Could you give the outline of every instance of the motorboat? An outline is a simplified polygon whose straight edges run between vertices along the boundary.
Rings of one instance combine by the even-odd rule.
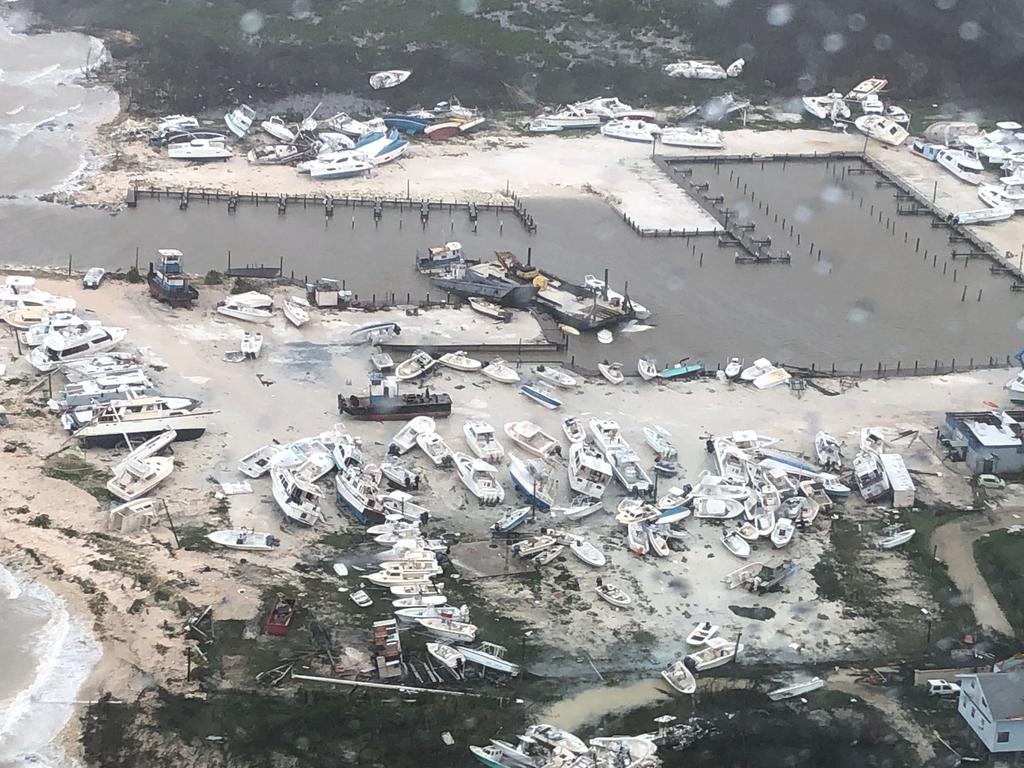
[[[615,119],[601,126],[601,133],[606,137],[633,142],[650,143],[655,141],[661,130],[658,125],[644,120],[634,119]]]
[[[410,451],[417,443],[417,437],[422,434],[436,431],[436,422],[430,416],[417,416],[405,424],[391,440],[388,445],[388,455],[402,455]]]
[[[773,388],[789,382],[792,377],[790,373],[783,368],[773,366],[771,369],[763,373],[753,380],[754,387],[761,390]]]
[[[115,352],[111,352],[75,359],[62,364],[62,373],[69,382],[78,382],[104,376],[132,373],[144,373],[143,360],[134,354]]]
[[[973,225],[994,223],[1008,220],[1013,217],[1017,209],[1009,205],[999,205],[992,207],[986,207],[952,214],[950,219],[954,225]]]
[[[403,381],[411,380],[423,375],[437,364],[437,361],[430,355],[422,350],[416,350],[408,359],[398,364],[395,368],[395,375],[398,380]]]
[[[779,701],[807,694],[824,686],[824,681],[818,677],[812,677],[812,678],[795,682],[768,692],[768,697],[773,701]]]
[[[663,379],[669,380],[697,375],[703,371],[703,365],[698,363],[688,363],[684,360],[680,360],[678,363],[669,366],[659,372],[658,376]]]
[[[512,384],[520,381],[520,376],[516,371],[499,358],[497,358],[483,368],[482,372],[485,376],[501,383],[507,383]]]
[[[530,133],[540,134],[559,133],[564,130],[564,126],[556,121],[552,121],[544,116],[538,116],[526,122],[524,125],[525,130]]]
[[[612,467],[598,450],[584,442],[574,442],[569,446],[568,459],[568,477],[570,488],[575,492],[594,499],[600,499],[604,494],[608,484],[612,478]]]
[[[397,598],[392,600],[392,606],[399,609],[431,607],[439,607],[447,604],[447,597],[440,594],[422,594],[409,597]]]
[[[577,382],[575,378],[564,371],[554,367],[540,365],[536,367],[535,371],[538,377],[549,383],[562,388],[571,388],[576,386]]]
[[[465,658],[462,653],[449,645],[441,643],[429,642],[424,645],[428,655],[441,665],[454,673],[459,674],[465,663]],[[443,617],[422,617],[424,618],[439,619]]]
[[[791,542],[795,532],[795,522],[787,517],[779,517],[776,521],[770,536],[771,543],[776,548],[783,548]]]
[[[907,529],[903,530],[897,530],[889,535],[880,539],[876,543],[876,547],[881,550],[888,550],[897,548],[908,542],[916,533],[916,529]]]
[[[540,535],[516,542],[513,546],[516,555],[522,558],[528,558],[556,545],[557,541],[554,536],[548,535]]]
[[[603,567],[606,563],[606,557],[599,549],[581,536],[573,534],[563,534],[562,539],[569,547],[571,552],[582,562],[593,567]]]
[[[669,524],[684,520],[692,514],[692,510],[686,506],[688,495],[681,487],[670,487],[668,491],[654,504],[661,514],[658,521]]]
[[[451,369],[464,372],[474,372],[482,369],[482,362],[470,357],[463,351],[445,353],[438,358],[438,362],[442,365]]]
[[[547,113],[536,118],[533,120],[543,120],[543,125],[549,128],[556,127],[560,130],[581,130],[592,129],[601,127],[601,117],[576,106],[569,106],[552,113]]]
[[[732,642],[720,637],[712,637],[707,642],[707,647],[686,656],[684,662],[690,661],[689,667],[697,672],[701,672],[724,665],[734,660],[744,648],[742,644]]]
[[[474,647],[456,646],[456,649],[462,653],[468,662],[512,676],[517,676],[520,670],[519,666],[508,659],[508,652],[505,647],[489,642],[483,642]]]
[[[310,319],[310,304],[305,298],[298,296],[288,296],[284,301],[282,305],[282,311],[287,320],[295,327],[301,327],[308,323]]]
[[[488,423],[484,421],[469,421],[463,427],[463,433],[472,453],[484,461],[493,463],[501,460],[505,453],[502,445],[498,442],[494,428]]]
[[[216,307],[216,312],[224,316],[248,322],[263,323],[272,319],[274,315],[272,297],[258,292],[248,292],[240,294],[231,295],[219,302]]]
[[[416,440],[417,444],[435,466],[440,467],[450,463],[450,456],[451,452],[444,440],[437,432],[425,432],[417,435]]]
[[[313,526],[324,519],[320,506],[324,494],[316,486],[296,478],[292,470],[281,467],[273,467],[270,471],[273,497],[287,519],[308,527]]]
[[[439,606],[426,606],[394,609],[394,615],[400,623],[415,624],[419,618],[441,618],[443,614],[452,616],[455,620],[468,621],[468,610],[465,606],[454,610],[450,607],[443,605]]]
[[[863,115],[854,119],[854,124],[861,132],[878,141],[889,145],[898,146],[905,142],[910,135],[905,128],[894,121],[882,115]]]
[[[573,107],[588,113],[596,115],[605,120],[613,119],[618,117],[629,116],[645,110],[636,110],[630,105],[623,102],[616,97],[596,97],[591,99],[575,103]]]
[[[353,150],[349,151],[336,153],[304,162],[303,167],[304,171],[308,173],[313,181],[324,181],[358,177],[369,173],[375,165],[363,155]]]
[[[687,645],[698,647],[706,644],[713,637],[719,632],[719,626],[708,621],[704,621],[697,624],[687,636],[685,641]]]
[[[301,464],[293,470],[296,478],[300,479],[307,483],[312,484],[323,478],[331,471],[335,469],[334,461],[330,454],[325,451],[311,453],[309,457]]]
[[[720,539],[727,550],[738,557],[745,559],[749,557],[751,550],[749,542],[742,537],[734,530],[727,530]]]
[[[26,330],[37,325],[46,324],[51,315],[50,310],[42,305],[25,306],[21,307],[15,305],[2,312],[0,316],[7,325],[18,330]],[[78,322],[82,322],[78,317],[69,313],[68,317],[72,317]]]
[[[727,78],[727,73],[725,68],[715,62],[703,60],[685,60],[668,64],[663,67],[664,73],[670,77],[679,77],[689,79],[716,80],[723,80]]]
[[[453,452],[452,457],[460,479],[463,484],[481,503],[491,505],[500,503],[504,498],[504,490],[497,480],[497,468],[490,463],[461,452]]]
[[[228,129],[239,139],[244,138],[250,129],[255,118],[255,111],[246,104],[242,104],[225,114],[224,121]]]
[[[868,78],[857,85],[844,96],[845,100],[861,101],[869,96],[874,95],[882,91],[888,83],[887,79],[877,78]]]
[[[632,603],[632,598],[623,590],[617,586],[609,583],[604,582],[597,585],[595,589],[598,595],[607,602],[617,607],[626,607]]]
[[[641,499],[632,497],[628,497],[621,500],[617,507],[616,521],[621,524],[627,525],[657,520],[661,517],[659,510]]]
[[[512,318],[512,312],[508,309],[485,299],[474,296],[469,296],[467,301],[471,309],[484,316],[502,322],[509,322]]]
[[[675,690],[684,694],[691,694],[695,692],[696,688],[696,680],[693,674],[683,661],[677,660],[664,669],[661,673],[662,678]]]
[[[573,416],[567,416],[562,421],[562,430],[570,444],[586,442],[586,432],[584,428],[577,418]]]
[[[292,144],[296,138],[296,134],[293,130],[289,129],[282,118],[275,115],[260,123],[261,129],[270,136],[286,144]]]
[[[271,534],[260,532],[245,528],[238,529],[225,529],[217,530],[207,534],[207,539],[213,543],[227,548],[245,551],[271,551],[280,545],[280,540]]]
[[[405,82],[411,75],[413,71],[407,70],[399,70],[386,70],[372,73],[369,78],[369,84],[374,90],[387,89],[393,88]]]
[[[272,443],[260,447],[238,461],[238,470],[250,478],[258,479],[270,471],[272,459],[283,450],[282,446],[276,443]]]
[[[637,370],[639,374],[646,382],[657,378],[659,373],[656,360],[648,357],[643,357],[638,360]]]
[[[660,557],[668,557],[671,553],[665,533],[667,526],[656,524],[649,524],[645,527],[650,551]]]
[[[550,410],[556,410],[561,407],[562,401],[553,395],[548,389],[527,383],[520,386],[520,394]]]
[[[889,483],[877,455],[872,451],[860,450],[854,459],[853,468],[855,481],[864,500],[869,502],[874,501],[884,496],[889,490]]]
[[[815,449],[818,462],[821,467],[828,471],[839,471],[842,467],[842,449],[837,439],[831,435],[823,431],[818,431],[815,436]]]
[[[276,144],[274,145],[266,145],[252,148],[246,155],[247,162],[256,165],[282,165],[298,160],[307,156],[311,150],[291,144]]]
[[[411,495],[401,490],[395,490],[380,498],[386,518],[396,515],[405,520],[418,522],[426,516],[428,519],[430,514],[428,509],[414,502]]]
[[[752,382],[757,378],[762,375],[769,372],[775,368],[768,358],[757,358],[752,365],[745,368],[740,372],[739,376],[742,381],[748,382]]]
[[[121,399],[155,394],[154,384],[142,370],[107,375],[78,382],[69,382],[65,387],[60,397],[48,400],[47,405],[48,409],[56,413],[72,408],[76,408]]]
[[[202,435],[206,428],[209,416],[217,412],[200,408],[201,402],[191,398],[167,397],[149,395],[109,401],[88,406],[70,409],[61,416],[62,425],[84,446],[114,447],[130,442],[143,441],[172,429],[175,433],[175,439],[181,441],[193,440]]]
[[[370,362],[373,369],[382,373],[389,373],[393,372],[394,366],[394,362],[392,356],[386,352],[371,353]]]
[[[624,766],[624,768],[640,768],[651,763],[657,749],[657,745],[647,738],[626,736],[592,738],[589,743],[594,758],[597,765],[605,765]]]
[[[409,490],[419,486],[419,475],[414,471],[406,467],[402,463],[395,461],[388,461],[380,463],[379,468],[383,478],[386,479],[391,486],[404,490]]]
[[[174,468],[174,458],[166,457],[149,456],[144,458],[131,458],[120,463],[113,478],[107,482],[106,489],[114,496],[124,501],[131,501],[143,496],[157,486],[170,475]]]
[[[177,142],[169,144],[167,148],[167,157],[171,159],[202,162],[208,162],[218,160],[225,161],[233,156],[232,150],[226,146],[223,139],[208,139],[194,138],[188,141]]]
[[[641,431],[644,435],[645,441],[657,456],[674,458],[678,453],[671,441],[671,434],[665,429],[657,425],[643,427]]]
[[[805,110],[818,119],[835,121],[841,120],[849,120],[852,114],[841,93],[833,91],[824,96],[802,96],[802,103]]]
[[[512,481],[519,492],[524,495],[531,505],[543,510],[549,510],[554,501],[555,481],[552,467],[541,458],[529,459],[524,460],[515,454],[509,454],[509,470]]]
[[[774,530],[776,521],[774,511],[768,508],[759,507],[755,509],[750,517],[756,532],[757,537],[762,538],[770,537]]]
[[[247,359],[254,360],[258,358],[261,352],[263,343],[263,337],[262,333],[245,331],[240,342],[240,353],[243,359]]]
[[[936,162],[955,176],[965,182],[976,186],[985,181],[984,170],[984,165],[978,160],[976,156],[960,149],[951,149],[945,148],[938,151],[935,158]]]
[[[609,363],[605,361],[598,364],[598,369],[601,375],[611,384],[616,385],[623,383],[625,377],[622,371],[622,364],[618,362]]]
[[[541,552],[534,556],[532,560],[534,564],[543,566],[549,564],[559,557],[563,552],[565,548],[564,545],[558,544]]]
[[[338,506],[349,510],[358,521],[364,524],[378,524],[385,519],[386,512],[379,493],[380,476],[372,466],[350,465],[338,470],[335,479],[335,501]]]
[[[653,486],[651,479],[644,469],[636,453],[627,447],[611,450],[606,453],[606,457],[612,469],[613,475],[629,494],[646,494]]]
[[[513,442],[527,452],[543,458],[560,452],[560,447],[556,439],[544,432],[536,423],[528,421],[507,422],[504,426],[504,432]]]
[[[724,147],[724,138],[721,130],[704,127],[672,127],[662,129],[659,139],[660,143],[666,146],[674,146],[713,149],[720,149]]]
[[[32,366],[41,372],[46,373],[53,371],[70,361],[91,357],[114,348],[126,338],[127,330],[123,328],[111,327],[96,324],[77,331],[72,327],[50,333],[44,339],[42,344],[31,350],[27,358]]]
[[[620,426],[615,420],[592,418],[589,422],[589,428],[596,444],[606,457],[610,451],[629,448],[628,443],[622,438]]]
[[[534,511],[530,506],[506,510],[500,514],[489,530],[494,534],[504,534],[512,531],[526,523],[530,518]]]

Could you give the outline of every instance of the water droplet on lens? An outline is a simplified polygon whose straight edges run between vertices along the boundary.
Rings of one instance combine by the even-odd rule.
[[[784,26],[792,20],[794,13],[794,9],[792,3],[778,3],[769,8],[766,16],[769,24],[776,27]]]
[[[458,0],[458,8],[460,12],[465,15],[471,15],[479,12],[480,4],[479,0]]]
[[[893,42],[892,37],[885,33],[880,33],[874,36],[873,43],[876,50],[883,51],[887,51],[891,49]]]
[[[811,220],[814,215],[814,211],[809,206],[803,205],[799,205],[795,208],[794,215],[794,221],[801,223],[805,223]]]
[[[962,39],[966,41],[972,41],[978,39],[980,36],[982,31],[980,26],[977,22],[970,20],[964,22],[960,25],[959,32]]]
[[[797,82],[797,86],[800,91],[809,92],[815,88],[816,84],[816,77],[809,73],[804,73],[799,76]]]
[[[941,10],[950,10],[957,4],[957,0],[935,0],[935,6]]]
[[[246,12],[240,17],[239,26],[243,33],[250,35],[258,34],[261,30],[264,24],[264,19],[263,14],[259,11],[254,9]]]
[[[845,196],[843,190],[840,186],[830,184],[823,188],[821,194],[821,198],[826,202],[834,204],[841,202]]]
[[[845,37],[840,33],[830,33],[823,38],[822,45],[823,49],[828,53],[835,54],[842,50],[845,46]]]
[[[862,31],[866,28],[867,22],[866,17],[860,13],[853,13],[848,18],[848,27],[851,31],[856,32]]]

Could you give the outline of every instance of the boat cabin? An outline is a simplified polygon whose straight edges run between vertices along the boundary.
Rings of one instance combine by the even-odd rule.
[[[182,252],[175,249],[159,249],[157,253],[159,257],[159,267],[155,269],[151,262],[147,279],[151,295],[158,300],[173,306],[179,306],[190,307],[198,297],[198,290],[190,284],[189,279],[183,270]]]

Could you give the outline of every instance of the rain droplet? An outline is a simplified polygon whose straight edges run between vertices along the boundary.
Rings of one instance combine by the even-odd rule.
[[[797,82],[797,88],[803,92],[810,92],[816,87],[816,78],[813,74],[807,73],[799,75]]]
[[[828,53],[833,54],[837,53],[845,47],[845,36],[837,32],[828,34],[823,38],[822,45],[823,49]]]
[[[876,50],[881,51],[887,51],[891,49],[893,42],[892,37],[885,33],[878,33],[873,40],[873,45]]]
[[[258,34],[261,30],[264,24],[264,19],[263,14],[259,11],[254,9],[246,12],[240,17],[239,25],[243,33],[250,35]]]
[[[715,5],[719,7],[727,7],[732,4],[733,0],[714,0]]]
[[[753,45],[749,43],[743,43],[737,47],[736,54],[738,58],[742,58],[749,62],[755,55],[755,49]]]
[[[862,324],[867,322],[873,313],[873,306],[868,300],[858,300],[849,311],[847,315],[847,320],[852,323]]]
[[[814,215],[813,209],[805,205],[799,205],[795,208],[794,215],[794,221],[801,223],[805,223],[811,220]]]
[[[294,0],[291,4],[291,15],[298,19],[304,19],[309,17],[312,13],[311,0]]]
[[[976,22],[971,20],[967,20],[960,25],[959,32],[961,38],[967,41],[972,41],[978,39],[982,31],[980,25]]]
[[[829,184],[822,188],[821,197],[825,202],[835,204],[841,202],[844,198],[843,190],[839,185]]]
[[[831,262],[825,261],[815,262],[814,270],[817,274],[823,276],[831,274],[833,266]]]
[[[851,31],[856,32],[862,31],[866,28],[867,22],[866,17],[860,13],[853,13],[848,18],[848,27]]]
[[[475,14],[479,11],[480,5],[479,0],[458,0],[458,6],[459,12],[465,15],[471,15]]]
[[[935,6],[941,10],[950,10],[957,4],[957,0],[935,0]]]
[[[784,26],[792,20],[794,13],[794,6],[790,3],[779,3],[769,7],[766,17],[769,24],[777,27]]]

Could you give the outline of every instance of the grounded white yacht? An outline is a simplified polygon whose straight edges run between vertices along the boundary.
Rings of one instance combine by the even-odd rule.
[[[217,411],[200,408],[200,401],[189,398],[171,398],[156,396],[144,396],[111,401],[88,408],[78,408],[67,411],[61,418],[62,423],[83,445],[90,446],[112,447],[122,444],[126,438],[134,441],[151,437],[169,430],[175,430],[177,440],[185,441],[195,439],[202,435],[206,428],[209,416]]]
[[[570,446],[568,456],[568,476],[570,488],[575,492],[593,498],[600,499],[604,494],[608,484],[612,478],[612,468],[599,451],[585,442],[577,442]]]
[[[854,121],[855,126],[863,133],[878,141],[895,146],[900,146],[910,135],[905,128],[894,121],[881,115],[862,115]]]
[[[48,401],[48,409],[58,412],[71,408],[125,398],[129,396],[140,396],[154,393],[154,384],[142,370],[136,370],[66,384],[61,399],[52,399]]]
[[[41,345],[49,334],[71,328],[80,333],[95,325],[99,325],[99,321],[87,321],[73,313],[61,312],[51,314],[44,320],[31,326],[25,330],[19,333],[19,339],[25,345],[31,348]]]
[[[669,77],[680,77],[690,79],[721,80],[727,77],[726,69],[714,62],[697,60],[686,60],[664,65],[663,70]]]
[[[249,322],[264,322],[274,317],[273,300],[269,296],[256,292],[248,292],[229,296],[217,304],[216,312],[225,316]]]
[[[1009,207],[1016,211],[1024,210],[1024,188],[1014,186],[983,184],[978,188],[978,197],[988,206],[995,208]]]
[[[704,127],[673,127],[662,129],[659,141],[666,146],[672,146],[719,149],[724,147],[723,135],[721,130]]]
[[[541,115],[538,119],[542,119],[545,125],[556,127],[561,130],[598,128],[601,124],[601,117],[578,107],[570,106],[553,113]]]
[[[125,328],[107,327],[97,324],[89,327],[80,332],[55,332],[46,336],[42,344],[32,350],[29,356],[29,362],[38,370],[45,373],[55,370],[65,362],[95,355],[111,349],[124,340],[127,334]]]
[[[973,185],[978,185],[984,181],[984,166],[975,156],[963,150],[951,149],[940,149],[936,155],[936,162],[961,180]]]
[[[801,98],[805,110],[813,116],[823,120],[828,119],[834,120],[841,119],[850,119],[851,111],[840,93],[834,91],[824,96],[805,96]]]
[[[173,159],[195,161],[208,161],[221,160],[225,161],[233,156],[233,152],[225,144],[223,139],[201,139],[197,138],[186,142],[176,142],[169,145],[167,151],[168,158]]]
[[[649,143],[653,142],[661,130],[657,124],[638,119],[618,119],[610,121],[601,127],[601,134],[607,137],[634,142]]]

